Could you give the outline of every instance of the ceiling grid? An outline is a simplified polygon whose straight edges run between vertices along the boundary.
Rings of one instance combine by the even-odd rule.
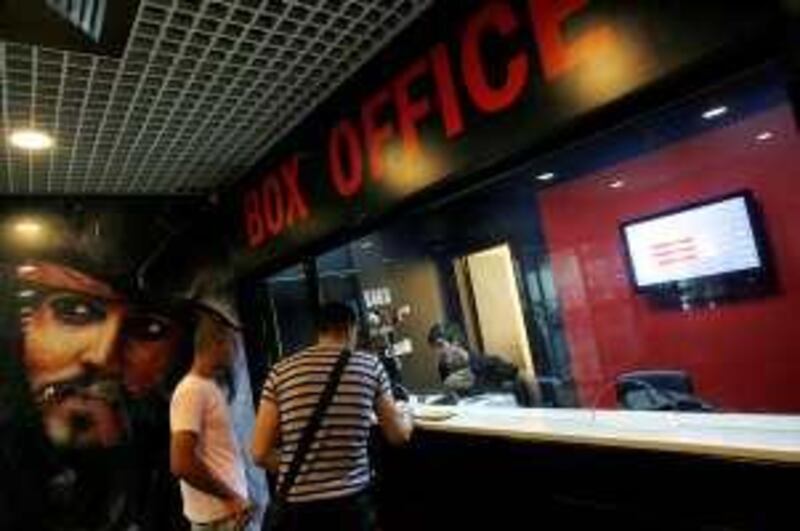
[[[172,138],[172,142],[168,145],[168,149],[160,154],[161,160],[174,148],[180,138],[194,145],[198,142],[202,142],[201,133],[206,133],[206,138],[213,137],[215,130],[223,129],[221,125],[224,121],[217,120],[219,112],[225,112],[221,108],[214,113],[207,113],[205,117],[201,117],[201,112],[210,99],[211,93],[203,93],[203,98],[197,101],[191,114],[177,135]],[[165,170],[171,173],[176,172],[176,186],[180,188],[185,185],[187,179],[195,170],[195,166],[187,166],[183,164],[186,156],[192,153],[202,153],[199,145],[194,151],[185,151],[166,164]],[[221,95],[214,94],[214,100],[218,96],[219,100],[228,101],[234,91],[238,86],[237,81],[240,77],[236,76],[228,80]],[[230,50],[225,58],[225,62],[219,64],[216,72],[211,81],[215,83],[221,82],[221,75],[227,70],[223,67],[233,54]],[[244,27],[235,42],[233,49],[238,48],[247,32],[251,31],[256,17],[254,16],[248,25]],[[189,125],[199,121],[201,125],[190,132],[186,132]],[[251,65],[258,55],[252,54],[249,59],[247,65]],[[231,9],[228,13],[228,18],[232,17],[235,9]],[[153,177],[151,173],[148,184],[152,183]],[[208,163],[212,162],[214,158],[208,158]],[[186,133],[191,135],[186,139]],[[202,167],[196,169],[202,171]],[[214,129],[215,125],[220,126]]]
[[[8,109],[8,91],[7,70],[4,66],[6,63],[6,49],[2,42],[0,42],[0,73],[0,111],[2,118],[3,139],[7,139],[11,133],[10,126],[10,119]],[[4,146],[5,164],[1,165],[6,169],[6,177],[3,181],[7,190],[12,193],[14,192],[12,157],[11,144],[3,140]]]
[[[2,131],[0,142],[0,194],[204,194],[241,177],[275,144],[348,77],[431,4],[430,0],[142,0],[123,57],[113,58],[0,41],[0,84]],[[20,128],[38,128],[53,135],[57,144],[49,152],[29,153],[10,146],[9,133]]]

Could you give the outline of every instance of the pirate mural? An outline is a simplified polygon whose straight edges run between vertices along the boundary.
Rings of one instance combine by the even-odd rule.
[[[2,324],[3,358],[0,367],[0,529],[114,530],[183,529],[179,492],[168,468],[168,407],[171,390],[191,362],[192,330],[199,295],[176,281],[187,272],[155,267],[161,252],[168,245],[174,246],[182,230],[170,220],[187,215],[172,206],[146,204],[78,204],[62,202],[44,209],[5,208],[2,222]],[[157,268],[159,279],[151,278]]]

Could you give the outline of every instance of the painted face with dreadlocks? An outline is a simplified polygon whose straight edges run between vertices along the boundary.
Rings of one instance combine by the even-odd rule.
[[[43,425],[50,440],[57,446],[71,448],[112,447],[124,441],[131,431],[127,403],[130,399],[142,398],[158,389],[178,349],[182,331],[175,321],[147,306],[131,303],[104,282],[69,267],[48,262],[21,265],[16,272],[22,288],[17,294],[20,299],[23,328],[23,362],[34,399],[42,415]]]

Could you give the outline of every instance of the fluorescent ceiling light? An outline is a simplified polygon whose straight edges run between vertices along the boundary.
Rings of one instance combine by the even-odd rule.
[[[709,109],[702,114],[702,117],[707,120],[711,120],[720,117],[724,115],[729,111],[728,107],[724,106],[720,106]]]

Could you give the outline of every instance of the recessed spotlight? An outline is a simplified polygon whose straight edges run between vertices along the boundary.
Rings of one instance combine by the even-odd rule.
[[[22,220],[15,223],[14,227],[14,231],[18,234],[22,236],[38,236],[42,232],[43,228],[41,224],[35,221],[31,220]]]
[[[38,270],[38,267],[34,265],[20,265],[17,269],[19,275],[26,275],[34,273]]]
[[[625,186],[625,182],[621,179],[614,179],[608,183],[608,186],[613,189],[619,189]]]
[[[48,227],[45,221],[34,217],[24,217],[10,222],[4,228],[15,243],[24,246],[37,246],[46,243],[48,234]],[[18,269],[21,276],[25,276],[24,272]]]
[[[556,177],[555,173],[551,172],[548,172],[537,175],[536,178],[537,180],[545,182],[553,179]]]
[[[776,135],[770,131],[763,131],[756,136],[756,140],[760,142],[763,142],[771,140]]]
[[[729,111],[728,107],[724,106],[719,106],[706,110],[702,115],[702,117],[707,120],[711,120],[720,117],[724,115]]]
[[[13,131],[9,137],[11,144],[18,148],[32,151],[36,151],[48,149],[53,146],[54,142],[53,138],[49,135],[41,131],[30,129]]]

